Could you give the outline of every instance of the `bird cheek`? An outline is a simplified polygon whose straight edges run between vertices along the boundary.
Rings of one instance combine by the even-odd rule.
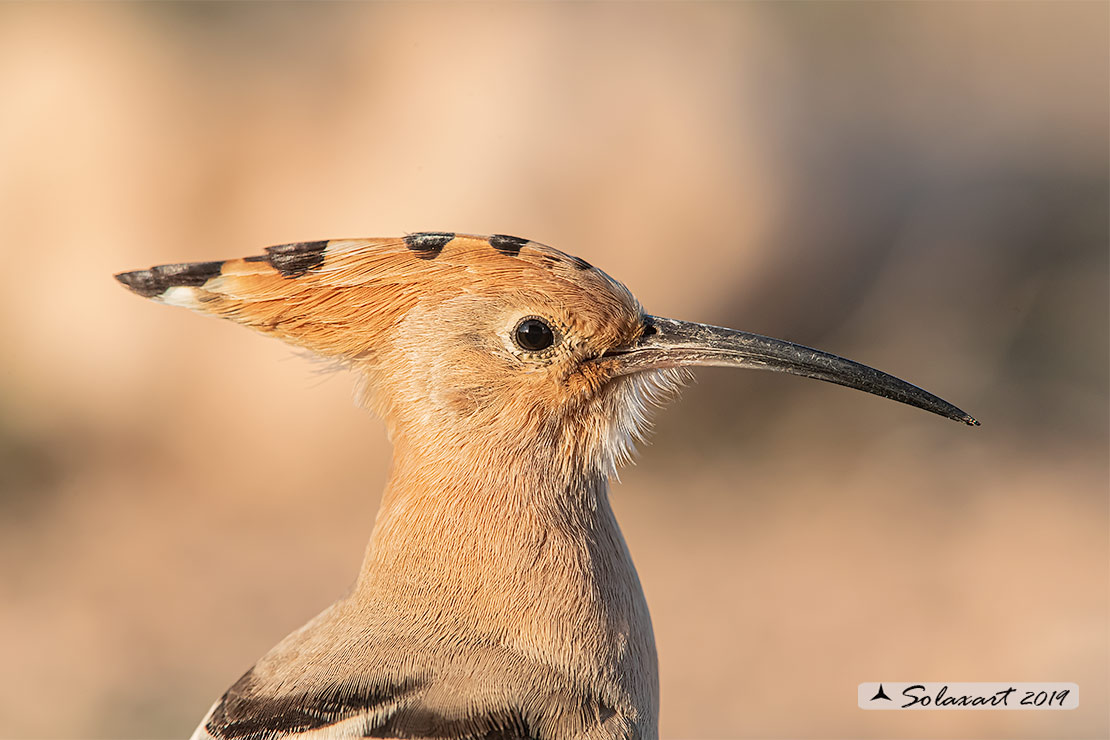
[[[444,401],[447,408],[450,412],[459,417],[469,417],[478,413],[482,409],[483,405],[478,396],[472,389],[462,389],[448,392],[444,396]]]
[[[567,386],[571,393],[576,397],[596,395],[611,380],[612,376],[607,367],[596,363],[582,363],[567,378]]]

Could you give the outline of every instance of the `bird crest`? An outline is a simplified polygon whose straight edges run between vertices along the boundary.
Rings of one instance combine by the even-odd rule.
[[[639,306],[626,288],[585,261],[533,241],[506,235],[484,237],[441,232],[418,232],[399,238],[341,239],[285,244],[267,248],[265,255],[210,262],[163,265],[116,275],[132,291],[157,301],[223,317],[334,359],[358,360],[416,305],[442,302],[463,293],[492,295],[501,291],[524,297],[530,292],[548,295],[553,302],[588,291],[591,305],[618,313],[639,312]]]

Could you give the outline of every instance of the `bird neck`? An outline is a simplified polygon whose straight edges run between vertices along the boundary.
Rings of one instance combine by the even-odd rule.
[[[608,502],[608,477],[605,472],[580,461],[586,459],[538,444],[519,450],[504,450],[479,439],[447,445],[422,444],[420,440],[396,438],[393,467],[367,552],[359,582],[386,574],[447,584],[462,578],[471,587],[479,576],[473,567],[481,563],[484,574],[529,568],[542,549],[558,546],[583,551],[604,534],[620,536]]]
[[[407,637],[423,645],[491,645],[533,665],[548,666],[580,688],[583,696],[599,697],[634,718],[642,737],[656,736],[658,684],[654,637],[641,586],[608,500],[608,475],[586,455],[568,457],[560,445],[512,449],[490,444],[489,439],[434,446],[395,436],[394,466],[355,590],[348,598],[377,624],[403,625]]]

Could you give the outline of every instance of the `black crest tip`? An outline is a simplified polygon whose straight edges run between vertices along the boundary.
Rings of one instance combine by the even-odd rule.
[[[407,235],[403,239],[405,245],[419,257],[423,259],[434,259],[455,236],[454,232],[419,232]]]
[[[160,295],[170,288],[178,286],[195,287],[201,286],[210,279],[220,274],[223,261],[188,263],[161,265],[150,269],[115,274],[116,279],[137,294],[150,298]]]
[[[517,256],[523,246],[528,244],[529,240],[514,236],[508,235],[497,234],[489,237],[488,240],[491,246],[499,252],[508,256]]]
[[[324,263],[328,240],[291,243],[266,248],[269,264],[286,278],[298,278]]]

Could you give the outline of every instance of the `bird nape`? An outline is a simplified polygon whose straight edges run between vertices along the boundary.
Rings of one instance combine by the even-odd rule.
[[[975,426],[979,422],[946,401],[881,371],[817,350],[755,334],[647,315],[626,287],[579,258],[518,237],[422,232],[401,238],[316,241],[270,247],[265,255],[215,262],[165,265],[115,276],[131,290],[153,300],[227,318],[339,362],[359,375],[361,400],[383,417],[395,446],[392,470],[355,588],[260,659],[211,707],[193,737],[225,740],[330,737],[477,739],[654,738],[658,733],[658,671],[650,617],[636,573],[608,500],[608,479],[644,434],[650,409],[676,392],[689,366],[718,365],[776,370],[853,387]]]

